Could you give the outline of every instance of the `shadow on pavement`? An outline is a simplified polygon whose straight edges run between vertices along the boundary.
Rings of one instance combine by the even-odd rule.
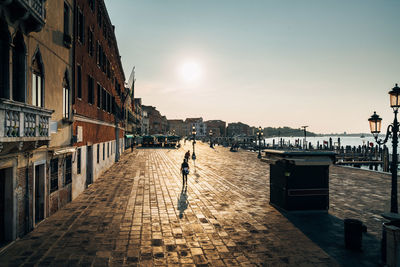
[[[281,211],[281,213],[310,239],[320,247],[333,258],[342,266],[380,266],[380,241],[370,234],[366,233],[363,233],[362,239],[362,251],[358,252],[349,250],[345,248],[344,239],[344,221],[326,212],[287,212]]]
[[[177,208],[179,211],[179,218],[183,219],[183,215],[185,211],[188,207],[189,204],[187,192],[187,186],[183,185],[182,190],[177,203]]]

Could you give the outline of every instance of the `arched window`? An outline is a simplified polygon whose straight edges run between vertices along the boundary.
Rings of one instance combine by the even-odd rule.
[[[69,110],[70,112],[70,88],[68,76],[68,72],[66,71],[64,76],[63,83],[63,118],[68,119],[69,119],[70,115]]]
[[[33,59],[32,66],[32,105],[40,107],[44,107],[44,71],[43,67],[42,58],[39,50],[37,50]]]
[[[9,33],[7,25],[4,20],[0,19],[0,98],[5,98],[9,99],[10,97],[9,80],[9,68],[10,38],[10,33]]]
[[[13,40],[13,49],[12,62],[13,66],[12,81],[13,86],[12,95],[13,100],[21,102],[25,102],[26,98],[26,48],[23,37],[22,32],[18,31],[15,36]]]

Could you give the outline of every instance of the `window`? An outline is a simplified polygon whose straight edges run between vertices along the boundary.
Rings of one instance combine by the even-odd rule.
[[[100,50],[100,44],[98,40],[96,43],[96,62],[98,66],[100,64],[99,60]]]
[[[89,4],[90,8],[94,13],[95,10],[95,0],[89,0]]]
[[[103,35],[105,40],[109,39],[108,38],[107,33],[107,26],[106,25],[108,24],[104,23],[103,24]]]
[[[50,160],[50,192],[53,192],[58,190],[58,158],[57,158]]]
[[[65,185],[70,184],[72,181],[72,156],[70,155],[66,157],[65,166]]]
[[[44,83],[43,80],[43,66],[40,51],[37,51],[34,58],[32,65],[32,105],[40,107],[43,107],[44,93],[43,87]]]
[[[115,80],[115,88],[119,96],[121,93],[120,86],[117,80]]]
[[[105,74],[106,70],[106,65],[107,59],[106,55],[104,51],[104,49],[102,49],[102,57],[101,64],[102,70]]]
[[[77,151],[77,173],[80,174],[81,174],[81,149],[80,147]]]
[[[110,107],[109,98],[109,94],[110,93],[106,92],[106,111],[109,112],[109,105]]]
[[[108,100],[109,103],[108,108],[108,112],[111,113],[112,107],[112,98],[111,94],[108,94],[108,96],[109,102]]]
[[[103,160],[105,160],[105,143],[103,143]]]
[[[101,145],[97,144],[97,163],[99,163],[100,153],[100,146]]]
[[[15,35],[13,42],[12,61],[13,65],[12,74],[12,100],[20,102],[25,102],[26,98],[26,48],[23,36],[19,30]]]
[[[93,39],[93,31],[91,27],[88,27],[88,52],[90,56],[93,56],[93,51],[94,49],[93,44],[94,46]]]
[[[89,75],[88,76],[88,103],[90,104],[94,104],[94,82],[93,78]]]
[[[107,142],[107,158],[109,158],[109,150],[110,146],[109,148],[109,142]]]
[[[102,90],[102,108],[105,112],[107,109],[106,110],[107,105],[107,98],[106,91],[103,87]]]
[[[82,74],[81,67],[79,64],[77,67],[77,96],[78,98],[82,98]]]
[[[100,28],[102,25],[102,13],[99,5],[97,15],[97,22]],[[100,6],[100,3],[99,4]]]
[[[63,84],[63,118],[68,119],[69,119],[70,101],[70,92],[68,78],[68,73],[66,72],[64,77]]]
[[[69,35],[69,12],[70,14],[69,8],[67,4],[67,3],[64,2],[64,33],[65,35]]]
[[[4,98],[9,99],[10,95],[9,84],[9,66],[10,44],[10,34],[6,22],[1,19],[0,20],[0,98]]]
[[[101,100],[102,88],[100,84],[98,82],[97,84],[97,107],[100,108],[101,108]]]
[[[77,31],[77,35],[78,41],[82,44],[84,44],[84,28],[85,30],[84,23],[84,16],[82,10],[78,9],[78,20]]]
[[[109,80],[110,78],[110,62],[107,58],[106,67],[106,73]]]

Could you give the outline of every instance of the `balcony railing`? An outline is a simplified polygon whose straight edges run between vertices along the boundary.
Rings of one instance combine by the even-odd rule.
[[[4,99],[0,99],[0,122],[5,122],[0,125],[0,142],[12,142],[27,141],[46,140],[50,140],[50,134],[49,130],[50,118],[53,111],[38,107],[22,103]]]
[[[33,31],[37,32],[41,30],[45,23],[45,6],[44,4],[45,0],[0,0],[0,3],[5,10],[7,10],[6,14],[9,14],[9,18],[14,24],[16,21],[20,21],[20,23],[25,32],[28,33]]]

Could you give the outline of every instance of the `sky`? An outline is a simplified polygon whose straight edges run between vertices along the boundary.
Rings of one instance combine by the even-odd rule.
[[[169,119],[184,119],[188,117],[201,117],[205,120],[221,119],[228,123],[241,121],[251,126],[274,127],[288,126],[294,128],[307,125],[309,131],[319,133],[369,133],[368,118],[376,111],[383,119],[383,128],[393,121],[393,112],[390,107],[388,93],[395,83],[400,83],[400,1],[392,0],[200,0],[105,0],[110,18],[114,25],[123,67],[127,80],[134,66],[136,71],[135,97],[142,97],[142,104],[154,106]]]

